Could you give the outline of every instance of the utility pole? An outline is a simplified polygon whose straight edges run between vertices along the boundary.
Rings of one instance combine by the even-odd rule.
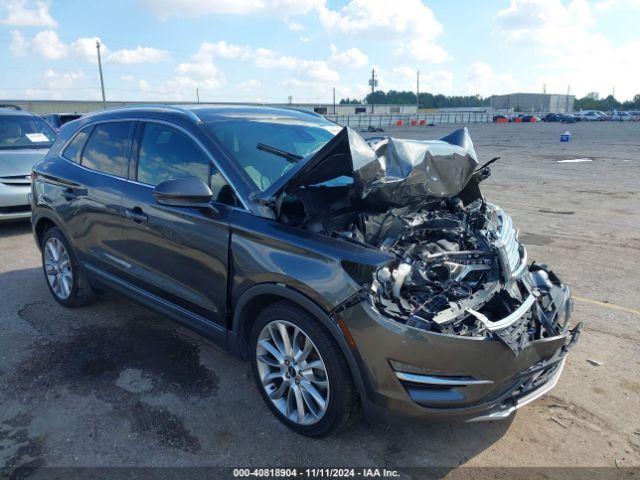
[[[543,94],[544,94],[548,93],[546,91],[546,84],[547,83],[543,84]]]
[[[419,111],[419,84],[420,72],[418,69],[417,74],[416,93],[416,115],[418,115]]]
[[[335,91],[335,87],[333,87],[333,113],[335,116],[336,112],[336,102]]]
[[[106,109],[106,102],[104,84],[103,78],[103,74],[101,62],[100,47],[100,42],[96,39],[96,44],[98,60],[100,78],[102,95],[103,109]]]
[[[375,76],[375,69],[372,69],[371,76],[371,80],[370,78],[369,83],[371,87],[371,112],[373,115],[374,111],[374,106],[373,99],[375,88],[376,87],[378,83]]]
[[[196,91],[197,101],[198,105],[200,103],[199,90],[197,86]]]

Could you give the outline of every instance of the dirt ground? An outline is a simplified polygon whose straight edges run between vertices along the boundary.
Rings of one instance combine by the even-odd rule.
[[[58,306],[48,293],[28,223],[0,224],[0,467],[23,467],[22,476],[36,472],[43,466],[366,466],[385,467],[440,466],[450,470],[460,466],[640,466],[640,215],[640,123],[584,123],[572,125],[546,124],[469,125],[481,161],[501,155],[484,187],[485,196],[512,215],[531,259],[547,262],[572,289],[575,299],[574,319],[585,321],[581,340],[571,354],[557,388],[506,421],[476,424],[393,426],[370,425],[363,421],[338,436],[313,441],[290,432],[269,413],[251,379],[249,365],[234,359],[191,332],[119,296],[108,295],[88,307],[68,311]],[[454,126],[389,128],[385,134],[417,138],[436,138],[454,130]],[[570,129],[571,143],[559,143],[559,135]],[[558,162],[588,158],[587,162]]]

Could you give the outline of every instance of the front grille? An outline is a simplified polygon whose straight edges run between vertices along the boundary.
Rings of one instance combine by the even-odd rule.
[[[18,205],[16,206],[12,206],[0,207],[0,214],[28,213],[31,209],[30,205]]]
[[[6,176],[0,177],[0,183],[9,186],[29,186],[31,183],[31,178],[28,174],[27,176],[23,175],[14,175],[12,176]]]
[[[512,219],[503,210],[495,206],[497,221],[497,237],[494,241],[493,244],[498,253],[504,277],[508,280],[518,276],[526,264],[526,251],[517,238],[518,234],[513,227]]]

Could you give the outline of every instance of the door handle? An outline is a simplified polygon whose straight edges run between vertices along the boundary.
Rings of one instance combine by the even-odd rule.
[[[131,219],[136,223],[140,223],[148,221],[148,217],[143,211],[140,207],[136,207],[132,209],[125,208],[124,213],[124,217]]]

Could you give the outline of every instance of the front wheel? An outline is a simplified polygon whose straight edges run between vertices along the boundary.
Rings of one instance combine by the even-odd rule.
[[[307,312],[287,302],[281,302],[268,307],[259,315],[252,329],[251,344],[253,355],[253,368],[258,387],[266,403],[281,421],[294,431],[309,436],[324,436],[345,426],[357,410],[357,396],[346,361],[336,342],[324,328]]]

